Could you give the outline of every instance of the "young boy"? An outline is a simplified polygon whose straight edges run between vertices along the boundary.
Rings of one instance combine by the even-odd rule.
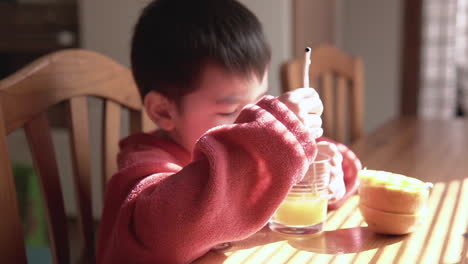
[[[319,148],[333,155],[334,172],[331,183],[335,207],[355,190],[356,174],[361,165],[346,147],[340,145],[343,158],[335,145],[325,141],[316,144],[315,138],[322,135],[321,122],[322,104],[314,89],[303,88],[278,97],[266,96],[270,51],[257,18],[242,5],[234,0],[155,0],[145,8],[135,28],[131,56],[133,74],[142,95],[147,113],[160,129],[154,132],[132,135],[120,142],[121,151],[118,158],[119,171],[108,184],[98,244],[97,263],[188,263],[203,255],[214,246],[223,242],[240,240],[261,229],[267,222],[295,182],[303,176]],[[343,169],[346,185],[343,180]]]

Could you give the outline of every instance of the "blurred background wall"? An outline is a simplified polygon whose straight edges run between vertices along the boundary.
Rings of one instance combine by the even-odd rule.
[[[389,1],[383,0],[337,0],[333,1],[325,0],[295,0],[294,14],[293,18],[294,22],[295,35],[293,47],[295,56],[301,56],[304,46],[309,45],[313,47],[321,43],[332,43],[352,55],[363,57],[365,72],[365,110],[365,129],[368,133],[387,120],[398,115],[399,108],[400,82],[400,64],[402,24],[402,0]]]
[[[402,0],[354,0],[350,1],[338,0],[341,6],[342,16],[338,16],[341,20],[340,31],[341,33],[339,46],[351,54],[362,57],[364,62],[365,72],[366,91],[365,95],[366,99],[365,126],[367,132],[371,131],[383,123],[399,114],[400,84],[400,68],[402,24]]]

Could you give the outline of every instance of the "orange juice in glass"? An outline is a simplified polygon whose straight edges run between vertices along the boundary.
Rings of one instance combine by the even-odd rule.
[[[275,212],[270,221],[269,225],[272,230],[284,233],[295,234],[312,234],[321,232],[323,229],[323,225],[327,215],[328,197],[328,185],[330,177],[330,157],[324,154],[318,153],[316,158],[311,164],[306,174],[302,180],[293,186],[291,190]]]

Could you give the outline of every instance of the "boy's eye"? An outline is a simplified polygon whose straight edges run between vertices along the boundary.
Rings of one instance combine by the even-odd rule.
[[[226,116],[231,116],[237,113],[238,111],[238,109],[234,110],[233,112],[223,113],[217,113],[217,115],[224,116],[228,117]]]

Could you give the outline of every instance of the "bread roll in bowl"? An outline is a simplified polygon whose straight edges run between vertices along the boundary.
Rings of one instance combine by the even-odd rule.
[[[369,229],[377,233],[383,234],[400,235],[407,234],[413,232],[422,221],[423,221],[426,209],[424,208],[416,214],[402,214],[392,213],[386,212],[368,207],[363,204],[360,204],[359,207],[361,213],[368,226]]]

